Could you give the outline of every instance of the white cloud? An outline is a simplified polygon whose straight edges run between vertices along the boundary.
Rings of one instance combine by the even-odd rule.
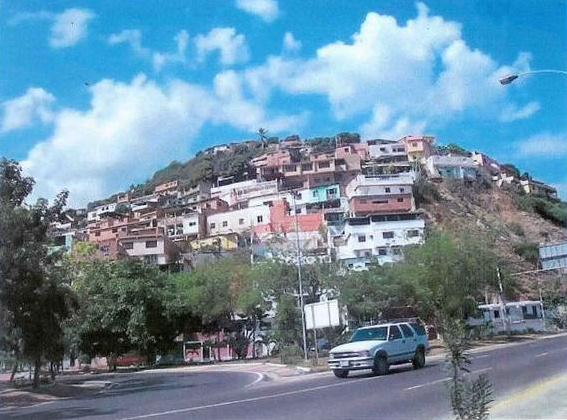
[[[158,52],[142,46],[142,34],[140,30],[136,29],[128,29],[109,36],[107,41],[109,45],[128,44],[136,55],[142,58],[151,60],[154,69],[157,73],[162,70],[164,66],[174,63],[186,64],[188,61],[186,54],[189,43],[189,34],[184,30],[179,31],[173,39],[176,45],[176,50],[173,52]]]
[[[412,122],[406,117],[400,117],[396,120],[392,119],[393,114],[392,110],[388,107],[384,105],[376,105],[373,110],[371,119],[362,125],[359,130],[362,137],[367,139],[376,138],[391,139],[395,140],[407,135],[415,134],[417,135],[423,133],[427,125],[425,121]]]
[[[187,59],[186,54],[187,49],[189,40],[189,35],[184,29],[177,34],[174,38],[177,48],[175,52],[169,53],[163,53],[157,52],[153,54],[152,59],[153,66],[155,71],[159,72],[165,65],[173,63],[187,63]]]
[[[302,44],[300,41],[296,40],[292,33],[290,32],[286,32],[284,36],[283,43],[283,50],[286,52],[295,52],[301,49]]]
[[[218,27],[213,29],[206,35],[198,35],[195,39],[195,43],[197,50],[197,57],[199,61],[204,61],[207,55],[212,52],[218,51],[220,55],[219,62],[224,65],[231,65],[237,63],[242,63],[248,61],[249,57],[248,47],[246,46],[245,36],[236,32],[235,28],[227,27]]]
[[[303,116],[269,116],[261,105],[245,97],[233,72],[225,72],[216,77],[213,90],[175,79],[162,86],[142,75],[136,77],[129,84],[112,80],[103,80],[89,87],[92,97],[89,110],[62,109],[53,115],[53,133],[31,150],[22,165],[27,173],[33,176],[37,182],[34,197],[42,196],[51,198],[63,188],[70,189],[70,205],[84,205],[87,201],[103,197],[124,188],[131,183],[145,178],[152,172],[170,161],[184,156],[190,143],[204,124],[226,124],[251,132],[262,126],[269,127],[272,132],[294,129],[301,123]]]
[[[248,86],[259,100],[268,100],[272,91],[278,89],[290,94],[318,94],[326,97],[337,120],[359,115],[370,115],[369,121],[361,127],[364,132],[396,132],[404,126],[416,129],[420,127],[443,124],[466,112],[476,116],[499,117],[502,108],[512,107],[517,118],[535,112],[535,105],[519,106],[510,101],[506,88],[497,82],[500,75],[511,72],[511,67],[501,66],[485,52],[470,47],[463,38],[461,25],[438,16],[431,16],[425,4],[417,3],[417,16],[404,22],[399,22],[391,16],[370,12],[349,42],[337,41],[320,47],[312,58],[302,59],[282,55],[269,57],[263,65],[249,69],[242,75]],[[376,109],[387,107],[391,115],[386,126],[382,126],[374,113]],[[530,55],[522,52],[513,66],[529,68]]]
[[[540,110],[540,103],[533,101],[526,104],[525,106],[518,108],[518,106],[514,104],[510,104],[505,107],[502,111],[500,117],[500,121],[505,122],[510,122],[514,121],[528,118],[535,113]]]
[[[51,121],[53,116],[52,109],[52,105],[56,98],[50,93],[41,88],[32,87],[27,90],[25,94],[19,97],[3,102],[1,106],[3,113],[0,127],[0,131],[4,133],[29,126],[37,119],[44,123]]]
[[[259,17],[268,23],[274,21],[279,15],[279,11],[278,2],[275,0],[236,0],[236,7],[248,13],[255,15]]]
[[[68,9],[59,14],[55,15],[53,23],[50,30],[50,36],[49,43],[52,48],[64,48],[76,45],[79,42],[87,36],[89,21],[93,19],[96,16],[90,10],[73,8],[72,9]]]
[[[522,158],[541,158],[554,159],[567,157],[567,134],[556,134],[547,132],[543,132],[532,136],[516,143],[517,157]]]
[[[129,30],[124,30],[119,33],[110,35],[108,39],[108,44],[112,45],[123,44],[123,43],[127,44],[131,47],[133,52],[142,57],[149,57],[151,53],[149,49],[143,47],[142,42],[142,35],[140,30],[136,29],[127,29]]]

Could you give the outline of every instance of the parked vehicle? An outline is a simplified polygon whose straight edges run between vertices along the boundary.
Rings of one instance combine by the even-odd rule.
[[[388,371],[390,365],[407,363],[411,362],[416,369],[422,368],[425,364],[425,355],[429,348],[429,344],[425,328],[417,322],[394,322],[370,326],[357,329],[348,343],[337,346],[330,350],[328,364],[338,378],[346,378],[351,370],[360,370],[369,369],[378,375],[385,375]]]

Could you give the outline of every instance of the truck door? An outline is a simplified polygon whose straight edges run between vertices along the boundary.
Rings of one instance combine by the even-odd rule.
[[[389,355],[390,361],[394,362],[402,360],[406,358],[406,352],[407,354],[406,345],[406,341],[403,336],[400,330],[397,325],[393,325],[389,327],[388,343]]]

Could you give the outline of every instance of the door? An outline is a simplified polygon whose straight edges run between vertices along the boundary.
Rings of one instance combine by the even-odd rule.
[[[389,358],[391,362],[395,362],[403,360],[408,359],[408,341],[403,336],[398,326],[396,325],[392,325],[389,330],[388,341],[389,354]]]

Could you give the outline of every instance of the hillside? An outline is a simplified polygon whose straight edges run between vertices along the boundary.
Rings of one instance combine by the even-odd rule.
[[[535,211],[521,210],[525,197],[512,189],[504,189],[493,186],[444,181],[440,183],[434,184],[439,194],[438,200],[431,199],[427,202],[422,202],[420,207],[430,228],[439,229],[446,232],[481,233],[488,238],[501,258],[507,265],[507,270],[511,273],[515,273],[537,269],[538,256],[537,247],[540,243],[552,243],[567,240],[567,231],[565,227],[546,219]],[[537,279],[545,283],[544,288],[557,288],[562,275],[554,271],[549,273],[527,274],[516,276],[524,297],[537,296]]]

